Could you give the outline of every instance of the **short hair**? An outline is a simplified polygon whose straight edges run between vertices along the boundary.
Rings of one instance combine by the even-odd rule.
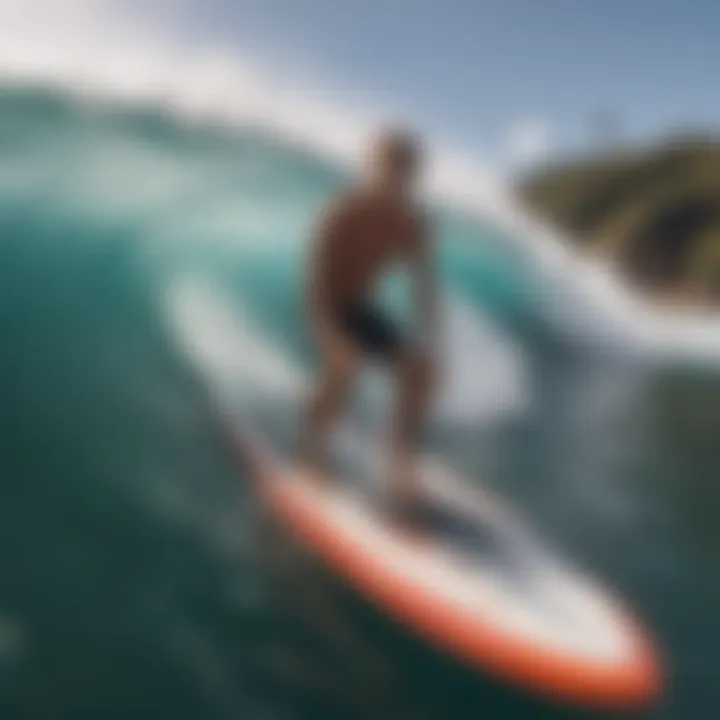
[[[392,126],[380,129],[376,134],[373,144],[373,150],[379,156],[406,164],[414,165],[420,161],[422,154],[422,145],[416,134],[406,128]]]

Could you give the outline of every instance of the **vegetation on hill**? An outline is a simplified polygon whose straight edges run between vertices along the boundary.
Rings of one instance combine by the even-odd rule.
[[[673,139],[650,147],[629,149],[602,156],[545,168],[520,181],[519,192],[526,202],[590,251],[610,259],[628,279],[645,290],[661,296],[694,301],[720,303],[720,141],[710,137],[695,136]]]

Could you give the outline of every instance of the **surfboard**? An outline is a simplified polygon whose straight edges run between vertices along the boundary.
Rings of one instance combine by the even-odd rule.
[[[231,427],[235,445],[265,504],[304,546],[359,595],[415,636],[467,667],[563,703],[598,709],[631,709],[651,705],[662,689],[661,659],[649,633],[619,599],[555,552],[526,522],[490,492],[456,475],[436,460],[427,457],[422,464],[423,494],[434,509],[427,523],[413,530],[391,523],[375,501],[377,484],[367,483],[339,474],[336,482],[325,484],[299,470],[291,461],[246,425]]]

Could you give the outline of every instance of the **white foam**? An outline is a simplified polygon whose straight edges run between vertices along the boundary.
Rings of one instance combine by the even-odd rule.
[[[525,411],[530,400],[530,391],[523,354],[515,342],[491,323],[488,318],[467,306],[463,301],[453,298],[452,302],[445,302],[444,310],[446,331],[443,355],[444,362],[443,373],[444,381],[437,409],[440,418],[476,422],[491,418],[495,420],[503,416],[510,416]]]
[[[181,277],[172,282],[167,290],[166,303],[170,321],[179,342],[191,359],[199,365],[219,393],[223,394],[236,388],[254,385],[266,392],[292,397],[297,395],[303,385],[303,374],[265,340],[253,325],[243,308],[224,300],[218,291],[211,291],[200,282],[186,277]]]

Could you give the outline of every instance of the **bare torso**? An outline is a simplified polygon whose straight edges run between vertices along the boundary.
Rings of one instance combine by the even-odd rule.
[[[328,213],[316,237],[311,272],[311,290],[313,304],[316,310],[332,311],[364,300],[372,294],[381,275],[395,263],[411,257],[421,241],[422,223],[416,211],[407,204],[372,195],[358,193],[341,199]]]

